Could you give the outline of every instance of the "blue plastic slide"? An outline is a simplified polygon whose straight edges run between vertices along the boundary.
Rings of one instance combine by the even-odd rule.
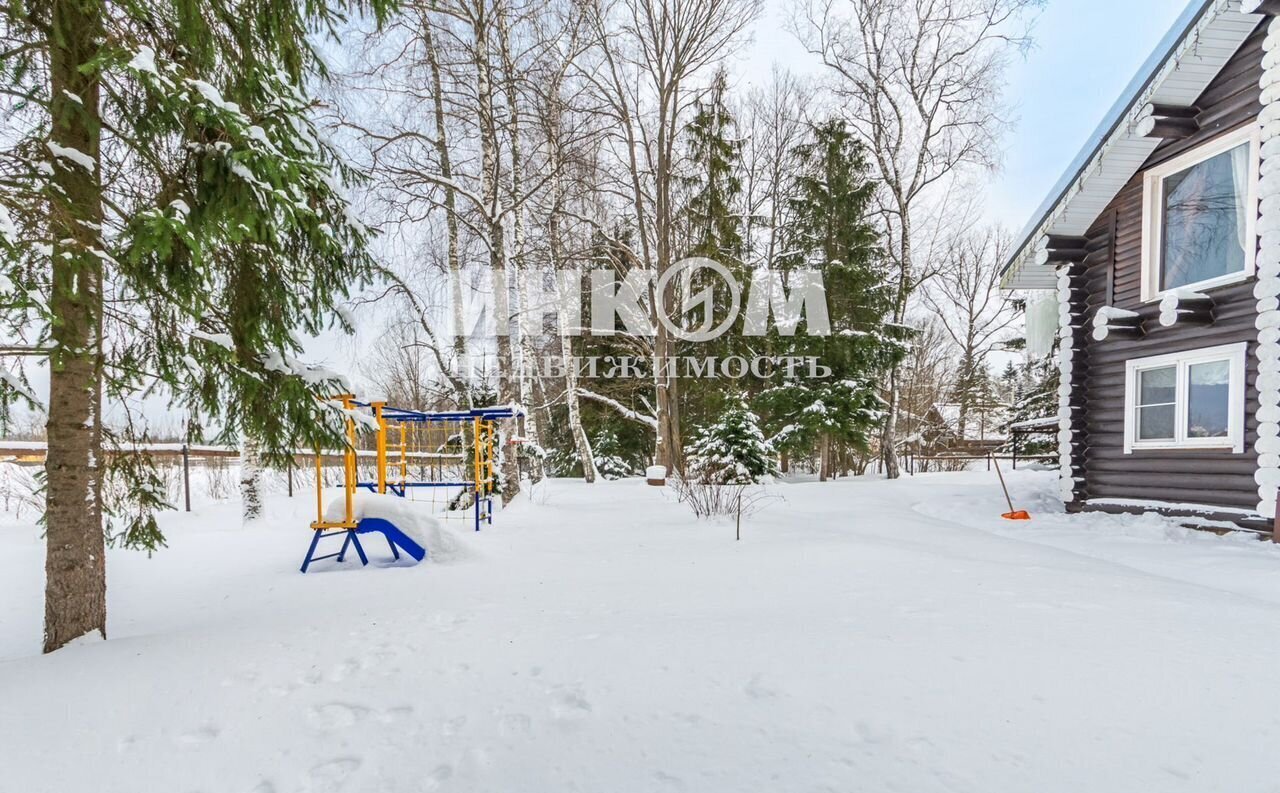
[[[380,533],[384,535],[396,560],[400,558],[398,547],[414,559],[420,562],[427,557],[427,551],[420,545],[388,520],[381,518],[364,518],[359,521],[356,530],[357,534]]]

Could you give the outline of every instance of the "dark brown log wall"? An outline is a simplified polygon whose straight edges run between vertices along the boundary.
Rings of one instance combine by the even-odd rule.
[[[1086,322],[1105,304],[1142,313],[1146,336],[1130,340],[1113,335],[1101,342],[1094,341],[1088,331],[1077,333],[1078,361],[1073,379],[1073,400],[1083,402],[1085,420],[1073,467],[1086,479],[1078,498],[1141,499],[1254,509],[1258,501],[1255,454],[1257,395],[1254,385],[1257,376],[1254,279],[1209,291],[1215,301],[1215,320],[1211,326],[1181,324],[1166,328],[1158,325],[1158,304],[1141,303],[1142,212],[1143,172],[1139,172],[1098,217],[1086,236],[1106,248],[1086,258]],[[1132,359],[1243,341],[1248,343],[1246,383],[1245,452],[1237,454],[1224,450],[1169,450],[1124,452],[1125,361]],[[1261,109],[1259,98],[1264,27],[1260,25],[1197,101],[1199,131],[1189,138],[1163,143],[1146,163],[1147,169],[1242,125],[1253,123]]]

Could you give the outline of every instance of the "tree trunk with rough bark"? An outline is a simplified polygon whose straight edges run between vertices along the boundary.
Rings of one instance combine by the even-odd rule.
[[[99,56],[103,9],[99,0],[54,0],[51,16],[50,56],[51,116],[50,141],[88,155],[94,162],[93,171],[64,158],[56,158],[52,177],[50,231],[52,240],[50,309],[53,315],[46,467],[46,578],[44,652],[51,652],[93,631],[106,636],[105,542],[102,522],[100,405],[102,381],[102,262],[93,252],[101,249],[102,197],[99,162],[98,83],[89,64]]]
[[[262,517],[262,469],[258,444],[253,438],[242,438],[240,453],[241,458],[240,489],[242,505],[242,522],[246,525]]]
[[[820,438],[819,449],[819,482],[827,482],[831,475],[831,436],[827,433],[823,433]]]
[[[890,369],[885,423],[881,436],[881,453],[886,479],[898,479],[901,475],[897,452],[896,424],[899,410],[900,364],[896,362]],[[897,297],[893,318],[895,323],[901,324],[905,318],[907,300],[911,291],[911,276],[913,269],[911,237],[912,228],[909,216],[910,207],[900,203],[899,278]]]

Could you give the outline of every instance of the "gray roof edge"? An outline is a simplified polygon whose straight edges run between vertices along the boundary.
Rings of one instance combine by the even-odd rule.
[[[1018,235],[1018,243],[1004,264],[1001,273],[1007,274],[1028,245],[1037,230],[1064,198],[1071,186],[1082,174],[1087,165],[1117,129],[1129,110],[1154,79],[1185,38],[1189,35],[1206,12],[1213,7],[1217,0],[1192,0],[1187,6],[1112,106],[1045,199],[1033,214],[1029,222]]]

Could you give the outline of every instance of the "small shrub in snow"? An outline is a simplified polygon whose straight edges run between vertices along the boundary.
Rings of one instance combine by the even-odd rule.
[[[21,519],[25,511],[40,514],[44,508],[42,489],[34,474],[37,469],[27,469],[12,462],[0,461],[0,511]]]
[[[622,445],[616,433],[611,429],[606,428],[598,432],[591,442],[592,451],[597,470],[602,477],[613,480],[635,475],[637,467],[635,462],[627,459]]]
[[[765,438],[755,415],[740,397],[733,397],[727,402],[720,420],[699,431],[686,453],[686,474],[673,482],[679,499],[690,507],[698,517],[734,516],[740,531],[741,518],[755,510],[763,495],[755,486],[777,473],[774,447]]]
[[[771,443],[765,439],[756,416],[739,396],[729,400],[719,421],[700,430],[686,452],[686,477],[689,481],[721,485],[737,485],[758,483],[777,473],[776,453]]]

